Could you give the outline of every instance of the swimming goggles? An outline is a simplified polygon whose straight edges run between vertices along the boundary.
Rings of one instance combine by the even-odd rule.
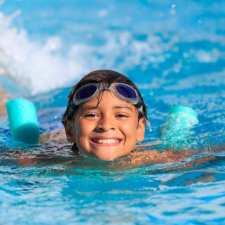
[[[74,93],[73,100],[72,100],[74,105],[79,105],[97,96],[100,92],[104,90],[108,90],[112,91],[115,95],[121,99],[129,102],[133,104],[133,105],[137,105],[140,101],[140,98],[136,90],[131,86],[127,84],[123,83],[112,83],[108,88],[107,86],[109,85],[102,83],[90,83],[86,84],[81,87]]]

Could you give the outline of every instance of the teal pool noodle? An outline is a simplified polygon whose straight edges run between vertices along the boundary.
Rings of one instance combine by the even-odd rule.
[[[15,140],[21,141],[30,144],[34,144],[38,143],[39,139],[39,124],[38,122],[36,110],[34,104],[30,101],[26,99],[22,98],[15,98],[17,99],[12,99],[7,101],[6,106],[8,117],[11,132]]]
[[[165,123],[161,129],[161,141],[166,148],[171,148],[177,150],[187,148],[190,146],[191,142],[190,138],[192,134],[192,130],[191,130],[198,122],[198,116],[196,112],[191,108],[186,106],[179,105],[172,108]]]

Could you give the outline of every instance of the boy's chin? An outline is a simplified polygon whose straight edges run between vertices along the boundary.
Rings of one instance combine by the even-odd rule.
[[[114,152],[110,151],[107,151],[108,150],[104,151],[96,152],[91,153],[97,158],[101,160],[108,161],[112,161],[124,155],[126,155],[126,154],[113,151]]]

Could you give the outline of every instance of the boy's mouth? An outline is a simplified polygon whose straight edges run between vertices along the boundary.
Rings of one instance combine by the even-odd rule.
[[[116,138],[92,138],[91,141],[96,144],[103,145],[114,145],[121,144],[119,143],[123,140],[122,139]]]

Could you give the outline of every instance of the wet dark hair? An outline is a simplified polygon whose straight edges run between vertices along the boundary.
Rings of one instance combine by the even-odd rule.
[[[88,83],[103,83],[108,85],[109,86],[113,83],[124,83],[129,85],[133,87],[137,92],[139,96],[140,100],[140,102],[135,106],[138,110],[141,106],[142,108],[142,114],[139,109],[139,119],[144,117],[147,122],[147,109],[143,99],[140,92],[135,84],[124,75],[118,72],[111,70],[97,70],[89,73],[80,80],[72,89],[68,97],[68,102],[66,110],[63,116],[63,117],[62,121],[65,127],[66,122],[73,119],[74,116],[80,105],[76,106],[73,103],[73,98],[74,94],[79,88]]]

